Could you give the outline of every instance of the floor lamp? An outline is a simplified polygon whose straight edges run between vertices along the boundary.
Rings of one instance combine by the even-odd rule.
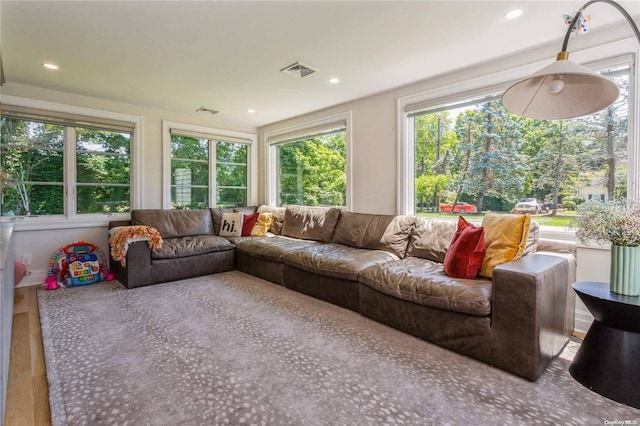
[[[570,35],[574,26],[586,8],[594,3],[601,2],[609,4],[620,11],[632,28],[640,44],[640,31],[630,15],[616,2],[609,0],[593,0],[584,4],[574,17],[565,34],[562,50],[557,56],[556,61],[525,79],[513,85],[503,94],[502,101],[505,108],[515,114],[535,119],[545,120],[574,118],[594,113],[612,104],[618,98],[619,90],[615,83],[597,73],[569,60],[569,53],[567,47]]]

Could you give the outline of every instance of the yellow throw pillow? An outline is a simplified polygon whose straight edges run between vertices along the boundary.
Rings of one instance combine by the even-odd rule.
[[[487,278],[491,278],[495,267],[499,265],[521,257],[525,249],[530,227],[530,215],[503,214],[487,213],[484,218],[482,224],[485,231],[486,251],[480,271],[479,275]]]
[[[265,213],[260,213],[251,233],[252,236],[262,236],[266,234],[269,230],[272,224],[273,220],[273,213],[269,212]]]

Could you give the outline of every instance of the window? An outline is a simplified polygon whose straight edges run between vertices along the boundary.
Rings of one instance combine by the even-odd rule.
[[[251,192],[250,178],[251,151],[254,145],[255,136],[175,123],[163,122],[168,135],[170,172],[169,181],[169,207],[176,209],[193,209],[215,207],[223,208],[245,206],[253,202],[254,196]]]
[[[348,145],[347,116],[340,116],[290,131],[267,135],[267,142],[269,146],[270,175],[269,180],[269,202],[278,206],[289,205],[324,206],[348,206],[348,174],[347,159]]]
[[[205,208],[209,206],[209,140],[178,135],[171,135],[171,202],[172,208],[182,209],[187,208]]]
[[[216,204],[221,207],[241,206],[247,204],[248,195],[247,191],[248,169],[248,144],[218,141],[216,148]]]
[[[63,216],[70,218],[83,214],[128,212],[131,208],[131,150],[135,126],[133,122],[127,122],[88,116],[82,116],[59,111],[50,111],[18,106],[3,105],[1,128],[0,153],[0,165],[9,178],[9,184],[2,193],[2,214],[6,216]]]
[[[503,212],[519,211],[518,201],[526,198],[535,200],[530,212],[538,215],[535,219],[542,225],[566,227],[571,221],[577,205],[589,199],[610,199],[627,195],[629,167],[630,88],[634,87],[634,67],[631,55],[592,64],[592,68],[616,82],[620,89],[620,96],[613,105],[589,116],[568,120],[540,121],[513,115],[502,106],[501,95],[506,86],[478,91],[443,102],[409,104],[404,107],[411,173],[412,179],[406,211],[420,215],[457,217],[456,204],[463,202],[475,206],[480,214],[487,210]]]

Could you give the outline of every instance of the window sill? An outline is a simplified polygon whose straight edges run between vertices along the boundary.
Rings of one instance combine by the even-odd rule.
[[[106,214],[78,216],[73,218],[67,218],[60,216],[3,216],[0,220],[1,223],[12,222],[16,225],[14,228],[16,232],[25,231],[52,230],[79,228],[107,227],[110,221],[119,220],[126,220],[130,219],[129,213],[123,213],[119,214]]]

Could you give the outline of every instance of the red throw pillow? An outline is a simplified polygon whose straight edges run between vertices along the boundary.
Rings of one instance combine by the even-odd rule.
[[[242,236],[251,236],[253,228],[258,219],[259,215],[259,213],[255,213],[253,214],[247,215],[243,215]],[[240,212],[235,209],[234,208],[234,213]]]
[[[458,227],[456,233],[453,238],[444,260],[444,271],[449,277],[471,279],[476,277],[482,265],[483,260],[486,248],[483,227],[476,227],[468,222],[460,216],[458,222]]]

